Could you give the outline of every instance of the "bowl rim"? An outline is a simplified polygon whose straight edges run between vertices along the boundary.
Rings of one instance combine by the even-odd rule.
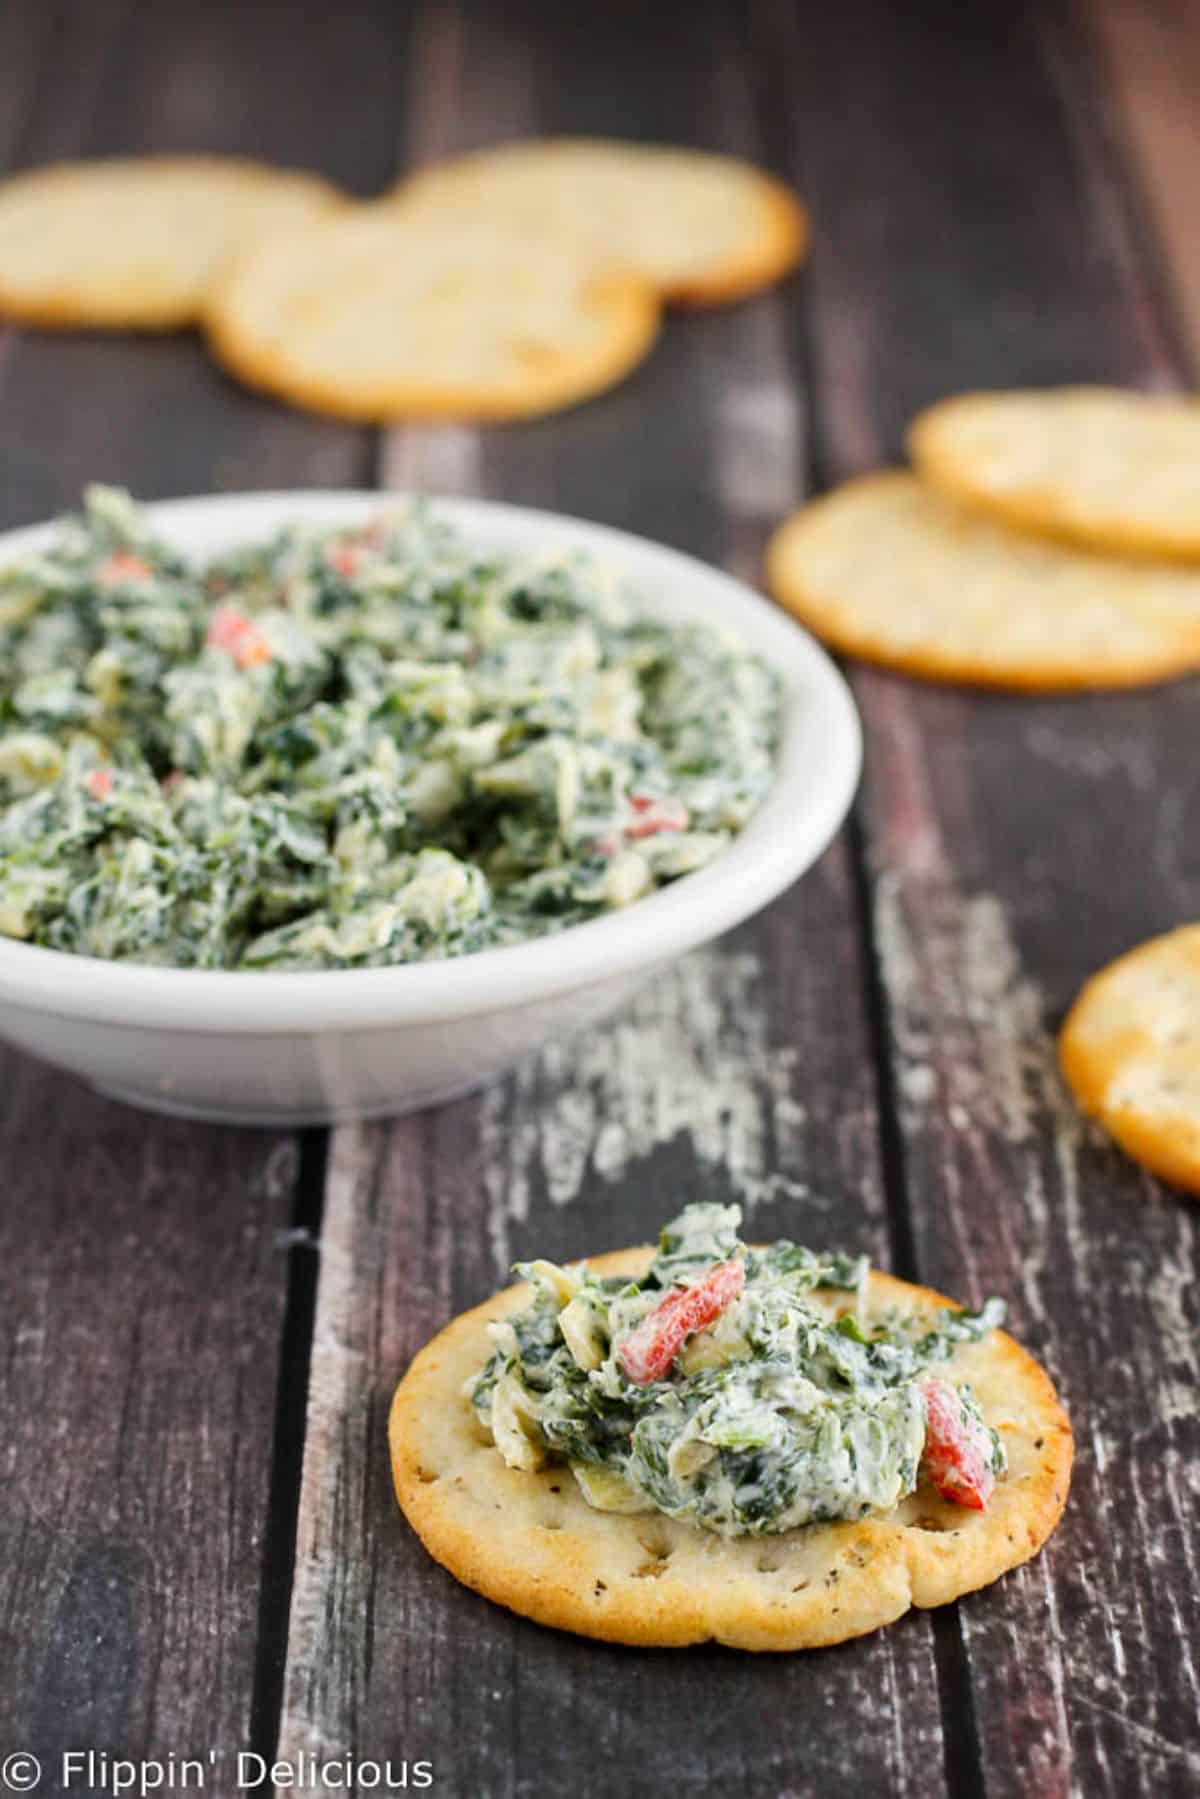
[[[491,500],[380,490],[295,489],[186,497],[144,504],[152,524],[185,553],[187,536],[222,538],[231,546],[291,522],[348,523],[388,505],[417,499],[469,535],[515,547],[524,539],[600,552],[618,558],[641,599],[656,569],[713,602],[696,610],[711,617],[718,603],[732,625],[784,678],[783,727],[774,781],[758,810],[728,848],[703,868],[616,912],[528,942],[439,960],[369,969],[297,971],[199,970],[101,959],[0,938],[0,1002],[83,1021],[201,1033],[316,1034],[333,1029],[373,1029],[462,1018],[552,999],[560,994],[661,964],[735,926],[777,896],[818,858],[843,822],[857,789],[862,763],[862,733],[856,706],[841,672],[809,633],[739,578],[680,550],[620,529],[554,512]],[[38,549],[58,528],[53,520],[0,534],[0,560]],[[692,609],[686,601],[663,608],[680,616]]]

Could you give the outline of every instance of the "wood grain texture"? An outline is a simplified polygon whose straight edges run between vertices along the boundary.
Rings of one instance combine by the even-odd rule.
[[[145,1120],[5,1050],[0,1055],[0,1152],[6,1172],[0,1219],[0,1363],[4,1426],[0,1439],[0,1486],[4,1518],[0,1578],[0,1742],[52,1758],[79,1743],[120,1754],[181,1744],[241,1743],[248,1728],[278,1349],[288,1259],[277,1238],[290,1219],[297,1157],[291,1140]]]
[[[1189,347],[1191,375],[1200,356],[1200,222],[1195,203],[1197,173],[1200,168],[1200,118],[1195,101],[1200,88],[1200,32],[1195,9],[1189,0],[1158,0],[1151,6],[1133,0],[1079,0],[1081,25],[1091,31],[1103,68],[1112,117],[1112,130],[1126,152],[1128,170],[1143,199]]]
[[[335,1132],[325,1220],[281,1754],[313,1749],[432,1758],[445,1790],[464,1794],[627,1794],[683,1785],[702,1792],[728,1782],[744,1794],[859,1793],[864,1778],[887,1792],[925,1796],[945,1790],[930,1622],[919,1616],[847,1653],[761,1662],[716,1649],[675,1656],[622,1650],[545,1631],[486,1604],[431,1563],[397,1512],[386,1465],[385,1421],[393,1385],[412,1354],[448,1317],[505,1283],[511,1259],[536,1252],[565,1257],[643,1239],[687,1199],[740,1199],[754,1232],[858,1244],[889,1259],[856,902],[845,845],[839,843],[802,887],[725,943],[671,969],[628,1012],[576,1042],[551,1046],[483,1096],[422,1119]],[[389,433],[382,466],[389,484],[481,493],[573,511],[649,533],[753,574],[768,526],[796,494],[803,462],[801,405],[782,376],[783,301],[769,298],[725,315],[674,321],[654,358],[624,390],[564,417],[503,434],[417,429]],[[754,136],[750,93],[737,66],[713,73],[713,52],[728,54],[728,17],[716,8],[690,13],[691,48],[644,9],[589,22],[586,53],[573,55],[574,25],[546,8],[506,7],[503,43],[491,34],[487,9],[429,11],[404,153],[414,161],[479,140],[494,119],[506,130],[600,129],[762,151]],[[657,78],[669,46],[671,82]]]
[[[53,1758],[66,1746],[130,1755],[237,1751],[260,1725],[253,1714],[270,1605],[261,1580],[294,1508],[295,1472],[272,1468],[291,1260],[286,1236],[298,1203],[296,1139],[169,1123],[102,1101],[65,1078],[5,1051],[0,1059],[0,1135],[5,1175],[0,1211],[0,1669],[0,1744]],[[164,148],[271,149],[283,160],[321,160],[337,177],[371,190],[392,167],[391,60],[378,55],[367,83],[375,129],[345,116],[313,138],[311,123],[331,82],[359,81],[366,46],[380,47],[375,16],[332,34],[314,22],[301,40],[274,7],[273,37],[249,37],[234,12],[167,5],[137,11],[105,3],[61,9],[14,5],[0,19],[0,153],[9,167],[72,154]],[[0,525],[21,524],[75,504],[85,480],[125,482],[139,495],[291,483],[354,483],[371,464],[369,437],[317,423],[243,396],[210,366],[196,338],[43,337],[7,329],[0,337]],[[274,93],[269,132],[255,96]]]
[[[859,822],[800,887],[718,947],[689,958],[618,1019],[572,1044],[552,1045],[487,1094],[420,1118],[339,1131],[331,1146],[286,1670],[279,1667],[302,1394],[286,1368],[287,1256],[277,1234],[297,1215],[295,1143],[144,1120],[6,1052],[0,1058],[0,1144],[8,1173],[0,1214],[0,1732],[48,1755],[68,1741],[131,1753],[272,1743],[282,1682],[281,1754],[308,1749],[433,1759],[445,1793],[627,1795],[675,1786],[761,1795],[1168,1795],[1196,1790],[1196,1216],[1080,1126],[1055,1075],[1051,1033],[1082,978],[1129,943],[1200,911],[1196,687],[1067,703],[983,699],[860,674],[871,761]],[[348,0],[325,13],[109,0],[52,11],[26,0],[0,16],[0,157],[11,167],[78,152],[215,147],[318,167],[363,194],[432,156],[527,130],[608,131],[741,151],[796,179],[815,208],[814,257],[802,278],[731,311],[676,319],[635,381],[579,411],[513,430],[411,429],[375,438],[244,394],[210,367],[198,342],[0,336],[0,524],[23,522],[70,503],[97,472],[149,495],[211,488],[344,483],[492,494],[624,524],[753,575],[766,531],[806,488],[895,457],[910,413],[956,387],[1100,378],[1159,388],[1188,379],[1159,252],[1183,315],[1200,318],[1190,80],[1200,41],[1186,5],[1090,0],[1107,62],[1092,55],[1087,9],[785,4],[563,8]],[[817,1657],[749,1661],[723,1650],[642,1656],[537,1630],[460,1589],[420,1551],[389,1493],[384,1425],[391,1388],[416,1346],[535,1249],[563,1257],[634,1240],[689,1197],[740,1198],[753,1231],[849,1244],[968,1297],[1007,1292],[1017,1330],[1060,1376],[1081,1438],[1076,1490],[1062,1530],[1039,1563],[958,1607]]]
[[[1129,699],[1036,702],[979,698],[862,671],[855,680],[869,735],[865,821],[901,1143],[899,1167],[921,1277],[956,1289],[1009,1294],[1015,1330],[1058,1374],[1081,1441],[1076,1486],[1063,1527],[1039,1563],[959,1610],[988,1793],[1150,1795],[1195,1790],[1194,1546],[1189,1538],[1198,1437],[1193,1365],[1195,1214],[1087,1134],[1060,1088],[1052,1031],[1085,974],[1125,945],[1197,911],[1199,871],[1180,834],[1195,788],[1189,752],[1200,718],[1197,684]],[[895,456],[907,416],[936,395],[962,388],[1083,379],[1172,385],[1172,329],[1140,260],[1126,190],[1114,182],[1102,103],[1054,17],[1020,23],[1007,8],[976,8],[955,35],[934,30],[936,8],[907,9],[890,30],[872,9],[874,55],[866,72],[849,57],[868,16],[851,7],[816,55],[790,118],[816,215],[841,224],[817,239],[812,281],[819,457],[829,479]],[[819,129],[820,90],[848,95],[853,158]]]

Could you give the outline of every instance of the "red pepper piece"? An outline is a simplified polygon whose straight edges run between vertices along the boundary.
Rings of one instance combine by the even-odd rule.
[[[256,629],[252,627],[239,642],[234,652],[234,658],[238,667],[243,670],[271,662],[273,658],[273,653],[265,637]]]
[[[129,551],[120,551],[114,553],[98,566],[96,573],[97,583],[106,589],[122,583],[144,580],[152,574],[151,566],[142,558]]]
[[[625,834],[631,839],[638,839],[665,831],[683,831],[689,823],[689,812],[683,802],[672,796],[657,797],[640,794],[632,794],[629,802],[634,815],[632,821],[626,825]]]
[[[985,1426],[967,1411],[956,1388],[944,1379],[930,1378],[920,1385],[926,1411],[926,1432],[921,1469],[941,1498],[971,1509],[984,1510],[996,1484],[991,1465],[991,1437]]]
[[[223,604],[216,607],[211,614],[207,628],[206,639],[210,645],[232,651],[246,632],[252,628],[249,619],[235,606]]]
[[[236,607],[224,604],[215,608],[210,617],[205,640],[211,645],[230,652],[239,668],[244,669],[268,662],[272,659],[272,652],[266,639],[252,621]]]
[[[347,579],[352,578],[358,571],[362,556],[362,550],[350,542],[342,541],[330,545],[326,552],[326,559],[330,567],[337,573]]]
[[[115,784],[113,775],[108,769],[98,768],[91,771],[86,775],[84,784],[92,797],[99,801],[107,799],[112,792]]]
[[[626,1376],[640,1386],[664,1378],[689,1336],[712,1325],[743,1291],[746,1277],[743,1262],[734,1260],[715,1265],[694,1285],[672,1289],[652,1312],[641,1321],[618,1348],[617,1357]]]

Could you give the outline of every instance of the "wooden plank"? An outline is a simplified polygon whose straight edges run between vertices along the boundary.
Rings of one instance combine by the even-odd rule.
[[[287,1259],[279,1237],[292,1216],[298,1161],[291,1139],[148,1120],[6,1051],[0,1053],[0,1148],[6,1172],[0,1223],[0,1366],[5,1370],[0,1485],[5,1522],[0,1563],[0,1742],[37,1753],[51,1766],[64,1748],[92,1747],[125,1754],[244,1742],[249,1729],[258,1597]]]
[[[717,1649],[654,1656],[563,1637],[509,1616],[460,1588],[426,1557],[395,1510],[383,1445],[393,1382],[431,1331],[502,1283],[512,1258],[535,1251],[564,1256],[641,1238],[686,1198],[741,1198],[755,1232],[859,1243],[887,1260],[892,1228],[881,1197],[876,1111],[853,880],[842,843],[798,889],[719,947],[685,959],[621,1017],[571,1044],[552,1045],[486,1094],[428,1116],[335,1132],[327,1197],[281,1751],[429,1758],[448,1791],[493,1795],[729,1788],[750,1795],[944,1792],[943,1754],[930,1623],[916,1616],[871,1641],[822,1657],[754,1660]],[[573,414],[507,432],[424,431],[393,434],[384,465],[390,482],[481,491],[606,518],[748,569],[756,563],[768,520],[790,501],[800,476],[802,420],[785,378],[781,302],[769,298],[728,314],[672,321],[655,359],[619,391]],[[663,62],[666,20],[592,19],[583,56],[570,21],[542,8],[506,8],[503,41],[486,8],[449,21],[443,7],[424,15],[417,81],[436,100],[423,116],[439,151],[479,139],[498,116],[507,129],[597,128],[759,148],[740,64],[713,72],[712,55],[731,56],[723,14],[702,8]],[[425,160],[429,143],[420,134],[407,153]],[[523,111],[531,75],[537,111]]]
[[[285,1625],[305,1363],[305,1248],[289,1248],[289,1226],[306,1221],[310,1205],[297,1139],[163,1122],[109,1103],[7,1051],[0,1059],[0,1138],[6,1174],[0,1221],[0,1365],[5,1371],[0,1445],[5,1523],[0,1539],[0,1743],[37,1750],[50,1765],[65,1746],[137,1756],[234,1751],[274,1737],[278,1696],[270,1662],[256,1669],[259,1634]],[[313,162],[369,192],[391,171],[397,43],[376,12],[359,9],[294,30],[283,7],[248,20],[234,10],[163,5],[138,14],[107,4],[67,10],[41,77],[7,61],[0,103],[0,152],[11,162],[90,152],[211,147]],[[369,434],[284,411],[227,383],[188,333],[158,340],[6,333],[3,364],[0,523],[21,523],[74,503],[85,480],[123,481],[143,496],[216,487],[356,482],[373,462]],[[33,48],[42,43],[40,7],[8,11],[0,30]],[[32,117],[9,131],[8,107],[22,91],[38,97]],[[362,111],[328,105],[329,94],[354,87]]]
[[[83,5],[68,15],[72,32],[59,51],[83,76],[51,84],[47,105],[21,143],[22,164],[80,153],[215,150],[264,155],[285,164],[315,166],[357,192],[377,193],[392,172],[403,20],[390,27],[373,7],[354,6],[300,34],[286,28],[286,8],[261,8],[253,33],[230,8],[198,8],[177,1],[142,12],[109,56],[94,45],[94,10]],[[213,367],[196,333],[174,333],[161,338],[21,333],[4,376],[10,426],[0,446],[0,472],[9,475],[0,507],[4,522],[23,522],[72,504],[97,471],[149,498],[206,490],[363,483],[374,470],[372,434],[284,407],[235,385]],[[47,394],[79,396],[65,432],[61,404],[46,405]],[[330,94],[357,92],[359,107],[330,106]],[[147,418],[162,422],[153,444],[147,444]]]
[[[1200,124],[1195,99],[1200,87],[1200,32],[1195,10],[1186,0],[1160,0],[1153,6],[1138,5],[1135,0],[1083,0],[1083,22],[1091,27],[1104,65],[1115,132],[1121,136],[1160,244],[1165,252],[1172,292],[1189,342],[1193,364],[1200,351],[1200,221],[1196,216],[1195,197],[1200,160]]]
[[[903,1151],[900,1167],[921,1275],[967,1297],[1006,1292],[1016,1332],[1049,1359],[1076,1420],[1080,1454],[1073,1498],[1061,1531],[1038,1563],[958,1608],[973,1697],[960,1729],[979,1741],[989,1794],[1157,1794],[1195,1790],[1195,1553],[1188,1526],[1197,1441],[1194,1334],[1196,1213],[1140,1176],[1084,1129],[1057,1079],[1052,1031],[1084,976],[1121,947],[1197,910],[1200,870],[1181,845],[1200,704],[1196,683],[1144,695],[1063,701],[979,697],[862,671],[855,680],[869,735],[865,821]],[[771,66],[808,70],[789,120],[820,223],[812,279],[820,464],[831,479],[894,457],[907,416],[938,394],[965,387],[1097,378],[1156,386],[1175,382],[1170,322],[1157,310],[1086,82],[1057,23],[1048,41],[1005,7],[975,8],[951,31],[940,8],[890,15],[850,6],[818,48],[786,37],[777,17]],[[865,68],[856,51],[869,28],[874,52]],[[837,132],[822,98],[837,95]]]

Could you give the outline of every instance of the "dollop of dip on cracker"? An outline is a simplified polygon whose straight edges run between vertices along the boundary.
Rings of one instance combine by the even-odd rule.
[[[666,1648],[711,1641],[751,1651],[794,1651],[842,1642],[987,1585],[1040,1551],[1064,1511],[1073,1457],[1072,1429],[1045,1369],[996,1324],[998,1303],[967,1312],[942,1294],[866,1267],[865,1260],[784,1243],[755,1248],[740,1241],[737,1208],[692,1205],[650,1246],[609,1251],[575,1267],[524,1263],[525,1280],[453,1319],[414,1358],[395,1391],[388,1424],[392,1473],[399,1505],[429,1553],[463,1584],[537,1622],[608,1641]]]
[[[490,1325],[493,1354],[468,1384],[468,1399],[509,1467],[534,1472],[553,1460],[567,1463],[589,1505],[606,1512],[656,1511],[725,1536],[758,1535],[887,1512],[926,1480],[943,1501],[982,1512],[1008,1465],[1001,1437],[984,1417],[969,1385],[936,1372],[960,1346],[985,1340],[1003,1319],[1003,1303],[992,1298],[979,1311],[890,1308],[871,1317],[864,1306],[869,1274],[866,1258],[817,1253],[786,1240],[758,1250],[739,1240],[740,1209],[697,1203],[664,1228],[654,1260],[636,1280],[538,1260],[518,1267],[533,1289],[527,1307]]]

